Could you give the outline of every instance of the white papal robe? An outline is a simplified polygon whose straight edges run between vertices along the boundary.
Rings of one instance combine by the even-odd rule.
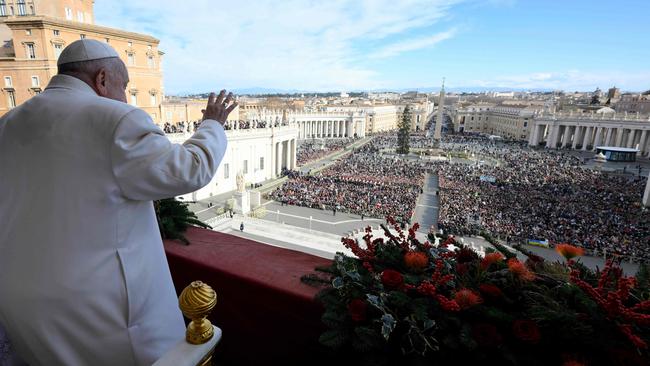
[[[224,130],[218,121],[205,120],[195,134],[183,144],[172,144],[145,112],[133,106],[98,96],[87,84],[71,76],[59,75],[53,77],[45,91],[5,114],[0,120],[0,325],[4,326],[18,354],[30,365],[147,365],[152,363],[176,342],[184,338],[184,327],[151,200],[170,197],[194,191],[209,183],[224,155],[227,142]]]

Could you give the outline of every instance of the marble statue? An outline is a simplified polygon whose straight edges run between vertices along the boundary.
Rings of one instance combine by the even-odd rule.
[[[245,186],[244,177],[241,171],[237,173],[236,178],[237,192],[245,192]]]

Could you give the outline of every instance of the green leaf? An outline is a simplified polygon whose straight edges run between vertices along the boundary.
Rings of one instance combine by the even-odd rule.
[[[321,318],[322,322],[327,326],[331,328],[337,328],[344,324],[346,315],[342,312],[338,312],[330,310],[327,310]]]
[[[349,338],[347,334],[337,330],[328,330],[322,334],[319,338],[319,342],[325,346],[336,349],[340,348],[344,344],[346,343]]]
[[[381,319],[382,321],[382,333],[383,337],[387,340],[389,339],[390,335],[395,328],[396,324],[396,320],[394,318],[391,314],[384,314]]]
[[[406,306],[410,304],[411,300],[409,296],[402,292],[398,291],[391,291],[388,296],[389,301],[393,306],[397,308],[401,308]]]
[[[423,332],[425,332],[429,330],[435,326],[436,324],[434,320],[428,319],[424,321]]]
[[[355,349],[362,352],[367,352],[376,349],[382,348],[383,344],[379,335],[376,330],[365,326],[355,327],[354,332],[356,336],[352,344]]]

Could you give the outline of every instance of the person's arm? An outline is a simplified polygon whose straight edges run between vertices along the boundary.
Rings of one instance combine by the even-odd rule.
[[[153,122],[147,113],[138,109],[131,111],[120,120],[115,130],[111,150],[112,169],[117,183],[125,197],[134,200],[153,200],[172,197],[198,190],[208,184],[214,175],[226,151],[227,139],[222,125],[230,112],[236,106],[236,102],[228,108],[228,104],[232,99],[232,94],[224,101],[225,90],[217,98],[211,94],[204,116],[203,122],[191,138],[182,144],[172,144],[160,129]]]

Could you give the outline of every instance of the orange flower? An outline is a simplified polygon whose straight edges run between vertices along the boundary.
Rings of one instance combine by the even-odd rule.
[[[454,299],[459,306],[463,310],[482,303],[483,299],[475,292],[471,290],[467,289],[462,289],[457,291]]]
[[[505,258],[501,253],[497,252],[492,252],[494,253],[489,253],[485,255],[485,256],[482,260],[480,265],[483,270],[487,269],[493,264],[501,261]]]
[[[569,244],[558,244],[556,247],[556,251],[566,259],[569,260],[575,257],[584,255],[584,249],[579,247],[573,246]]]
[[[511,273],[517,277],[523,280],[530,281],[535,279],[535,275],[526,268],[527,267],[516,258],[512,258],[507,261],[508,267]]]
[[[421,252],[415,252],[411,251],[406,253],[404,257],[404,261],[406,266],[410,269],[414,271],[420,271],[426,268],[428,265],[429,260],[426,254]]]

